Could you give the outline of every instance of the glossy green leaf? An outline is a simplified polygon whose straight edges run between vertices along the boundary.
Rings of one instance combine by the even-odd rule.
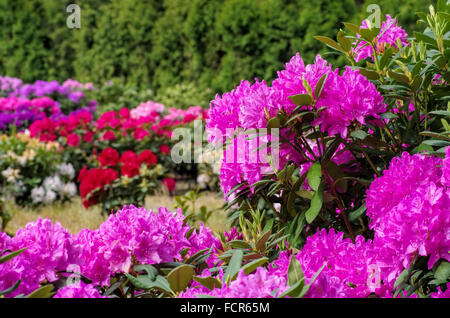
[[[291,286],[295,285],[297,282],[304,279],[304,276],[302,268],[300,263],[297,259],[297,258],[293,256],[290,261],[288,268],[288,285]]]
[[[19,255],[27,249],[28,248],[24,248],[16,251],[14,251],[6,255],[0,257],[0,264],[4,263]]]
[[[272,232],[271,230],[266,231],[268,232],[263,233],[263,234],[258,240],[256,243],[255,248],[258,251],[264,251],[265,249],[266,243],[270,236],[271,236]]]
[[[319,188],[314,194],[312,199],[311,202],[310,208],[305,212],[306,220],[310,225],[316,218],[318,216],[323,204],[323,198],[322,200],[323,190],[323,185],[321,184]]]
[[[248,275],[254,271],[259,267],[267,263],[268,263],[269,259],[266,257],[262,257],[244,265],[241,270],[243,270],[246,275]],[[235,275],[237,275],[236,273]]]
[[[46,285],[39,288],[27,295],[26,298],[48,298],[52,297],[55,293],[56,292],[52,292],[53,288],[53,285],[49,284],[50,285]]]
[[[211,290],[215,289],[216,288],[222,288],[222,283],[217,279],[213,277],[202,277],[194,276],[193,279],[200,284],[205,287]]]
[[[315,39],[322,42],[331,47],[341,52],[345,53],[349,50],[346,51],[342,46],[332,39],[328,37],[322,36],[314,36]]]
[[[298,106],[300,106],[311,105],[312,101],[312,99],[310,95],[304,94],[297,94],[299,95],[295,95],[289,96],[289,100],[290,99]]]
[[[311,189],[315,191],[317,191],[321,183],[322,173],[321,168],[321,164],[318,162],[314,162],[308,171],[307,176],[308,183]]]
[[[188,265],[183,265],[173,269],[167,276],[167,280],[170,284],[170,288],[175,292],[179,292],[184,290],[188,285],[191,280],[192,280],[195,273],[192,267]]]
[[[232,276],[233,277],[240,271],[242,263],[243,257],[243,251],[239,249],[238,250],[234,250],[231,258],[228,265],[224,276],[225,282],[230,280]]]
[[[240,240],[233,240],[227,243],[233,248],[251,249],[252,249],[252,246],[248,243],[244,241]]]
[[[436,270],[435,275],[436,278],[442,281],[445,281],[450,280],[450,263],[444,260],[442,262]]]

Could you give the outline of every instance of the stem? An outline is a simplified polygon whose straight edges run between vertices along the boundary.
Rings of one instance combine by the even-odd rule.
[[[331,190],[334,196],[335,196],[335,200],[341,212],[344,222],[351,237],[353,242],[355,241],[355,236],[352,228],[349,222],[343,206],[339,196],[335,188],[335,185],[331,178],[326,170],[324,170],[326,176],[330,184]]]
[[[381,176],[381,175],[378,170],[377,170],[375,165],[373,163],[370,158],[364,150],[362,146],[363,145],[359,145],[361,146],[361,151],[371,167],[377,175],[378,177]]]

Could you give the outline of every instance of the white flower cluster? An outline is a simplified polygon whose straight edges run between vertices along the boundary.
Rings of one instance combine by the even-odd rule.
[[[210,181],[211,181],[211,177],[208,174],[204,173],[203,174],[199,174],[197,178],[197,185],[198,185],[200,189],[205,189],[207,188]]]
[[[75,175],[75,170],[71,164],[62,164],[58,166],[58,174],[53,175],[46,178],[41,186],[33,188],[31,194],[33,203],[43,203],[48,204],[53,202],[58,199],[67,199],[72,197],[77,194],[77,188],[75,183],[71,182]],[[70,182],[65,182],[62,180],[67,180]]]
[[[199,163],[202,163],[210,165],[213,174],[218,175],[220,174],[223,156],[223,150],[221,149],[205,149],[203,153],[199,156]]]
[[[20,170],[16,169],[11,168],[13,167],[8,167],[6,170],[2,171],[2,174],[5,179],[10,183],[15,183],[15,181],[19,178],[20,174]]]

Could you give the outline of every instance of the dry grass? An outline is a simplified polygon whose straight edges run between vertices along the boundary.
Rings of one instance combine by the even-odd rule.
[[[70,202],[57,204],[41,207],[36,209],[26,208],[22,208],[8,203],[5,208],[14,215],[4,230],[8,233],[15,234],[18,229],[23,227],[30,222],[35,221],[39,218],[48,218],[55,222],[59,222],[72,233],[75,234],[84,228],[95,229],[107,218],[101,212],[99,206],[92,207],[87,210],[82,206],[79,196]],[[221,208],[223,201],[222,196],[209,192],[202,195],[197,202],[198,206],[205,205],[209,210],[213,209],[217,209],[208,221],[206,225],[216,232],[227,230],[228,226],[225,224],[226,220],[226,213]],[[159,207],[166,207],[170,210],[174,210],[173,206],[175,202],[174,198],[162,193],[157,195],[147,197],[145,207],[157,211]]]

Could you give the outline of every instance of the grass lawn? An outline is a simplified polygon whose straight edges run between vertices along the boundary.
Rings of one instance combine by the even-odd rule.
[[[96,229],[107,217],[101,214],[100,206],[91,207],[87,210],[82,206],[80,198],[76,197],[71,202],[63,203],[59,203],[38,208],[22,208],[12,204],[5,204],[5,207],[13,216],[11,220],[3,230],[8,233],[15,234],[18,229],[23,227],[28,223],[36,220],[41,217],[50,219],[55,222],[60,222],[62,226],[68,229],[71,233],[76,234],[83,228]],[[207,206],[209,210],[214,209],[218,209],[213,214],[206,224],[209,227],[215,232],[223,231],[228,229],[228,224],[225,224],[227,219],[226,214],[221,208],[224,202],[220,194],[205,191],[195,204],[199,207],[203,205]],[[145,207],[156,212],[160,206],[165,207],[172,211],[176,210],[173,207],[175,201],[173,197],[163,193],[146,197]]]

